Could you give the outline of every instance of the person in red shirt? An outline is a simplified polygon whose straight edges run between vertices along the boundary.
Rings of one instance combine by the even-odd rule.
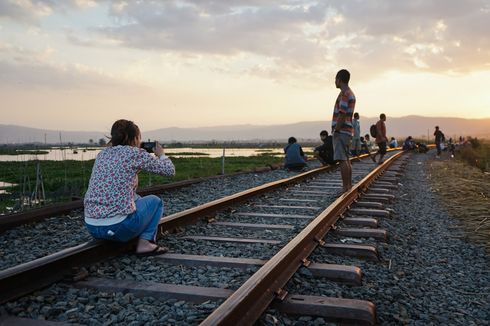
[[[385,123],[386,119],[386,115],[383,113],[381,114],[380,115],[380,119],[376,124],[376,143],[379,149],[378,150],[372,157],[372,161],[376,162],[376,157],[379,153],[380,156],[378,161],[378,165],[383,163],[383,158],[386,153],[388,140],[386,134],[386,127]]]

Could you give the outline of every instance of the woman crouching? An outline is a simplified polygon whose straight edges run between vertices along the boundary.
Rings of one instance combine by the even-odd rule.
[[[116,121],[111,128],[111,139],[108,146],[97,155],[84,201],[85,211],[85,223],[90,234],[95,238],[126,242],[138,236],[136,254],[143,256],[163,254],[168,248],[156,246],[156,236],[159,222],[163,212],[163,202],[159,197],[152,195],[141,197],[135,193],[138,183],[138,171],[143,170],[161,175],[171,176],[175,175],[175,168],[171,160],[165,155],[162,147],[157,142],[153,149],[155,156],[140,148],[141,134],[138,126],[131,121],[121,119]]]

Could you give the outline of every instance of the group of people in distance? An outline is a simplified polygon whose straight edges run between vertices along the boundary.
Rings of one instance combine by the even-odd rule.
[[[343,184],[343,192],[348,191],[352,186],[352,170],[349,158],[352,155],[356,156],[362,153],[368,153],[373,161],[376,162],[376,157],[379,155],[378,163],[381,164],[386,153],[388,143],[388,139],[386,135],[386,116],[383,112],[371,133],[375,140],[378,150],[375,154],[371,154],[373,146],[368,133],[363,138],[360,131],[359,114],[354,113],[356,98],[349,86],[350,74],[347,70],[343,69],[337,72],[335,80],[335,86],[341,90],[335,102],[331,127],[332,133],[331,137],[325,129],[321,131],[320,136],[323,144],[314,150],[314,156],[319,159],[322,164],[331,164],[339,162]],[[306,157],[300,145],[294,137],[289,137],[288,144],[284,149],[285,155],[285,168],[292,170],[300,170],[306,168]]]
[[[408,136],[403,143],[402,149],[405,150],[414,150],[421,153],[426,153],[428,150],[428,146],[420,142],[416,142],[412,137],[413,136]]]
[[[301,146],[297,142],[296,137],[291,137],[288,139],[288,143],[284,149],[285,157],[284,168],[288,170],[295,171],[301,171],[307,168],[307,158]],[[314,157],[320,161],[322,165],[330,165],[336,163],[333,159],[333,148],[332,135],[331,137],[325,129],[320,132],[320,137],[322,141],[322,144],[314,149]]]
[[[414,150],[420,153],[426,153],[429,149],[427,145],[421,142],[417,142],[411,137],[413,136],[408,136],[405,140],[402,147],[403,150]],[[444,144],[446,140],[444,133],[440,130],[439,126],[435,126],[434,134],[436,147],[437,151],[436,158],[439,158],[443,149],[445,145]],[[449,141],[448,146],[454,158],[454,152],[455,146],[451,138]]]
[[[398,148],[398,142],[393,136],[388,141],[386,130],[386,115],[382,112],[376,124],[371,126],[369,134],[361,136],[359,118],[359,114],[355,111],[356,98],[352,90],[349,86],[350,74],[347,70],[343,69],[337,72],[335,79],[335,85],[340,91],[335,102],[334,107],[331,127],[332,133],[330,137],[325,129],[320,134],[323,144],[314,150],[314,155],[323,164],[332,164],[338,161],[340,168],[344,193],[352,188],[352,169],[349,156],[356,156],[367,153],[375,163],[382,164],[388,148]],[[285,162],[285,169],[306,169],[306,158],[301,147],[293,136],[285,150],[286,157]],[[416,149],[420,152],[427,152],[429,148],[425,144],[413,141],[410,135],[403,144],[403,149]],[[435,139],[439,157],[444,141],[444,136],[436,126]],[[377,151],[373,153],[375,143],[377,147]],[[291,141],[296,145],[291,147]]]
[[[315,150],[315,156],[324,164],[330,164],[335,162],[339,162],[343,185],[343,192],[349,191],[352,186],[352,169],[349,158],[352,154],[356,156],[364,152],[369,153],[373,161],[376,162],[376,157],[379,155],[378,163],[381,164],[386,153],[388,140],[386,134],[386,116],[383,112],[373,131],[371,131],[379,150],[375,153],[371,155],[372,144],[368,133],[362,138],[360,132],[359,113],[354,113],[356,98],[349,86],[350,74],[347,70],[343,69],[337,72],[335,80],[335,86],[341,90],[335,102],[331,126],[332,130],[331,142],[332,146],[331,157],[324,154],[321,155],[328,146],[329,141],[325,142],[328,138],[328,132],[324,130],[320,135],[324,144]],[[285,168],[294,168],[291,163],[290,157],[298,157],[290,155],[290,143],[285,149],[286,159]],[[302,168],[306,167],[306,161],[304,160]],[[326,156],[325,160],[322,156]]]
[[[164,254],[169,249],[156,244],[156,236],[159,222],[163,214],[164,206],[161,198],[154,195],[141,197],[137,195],[138,173],[142,170],[161,175],[171,176],[175,174],[175,168],[170,158],[165,155],[162,146],[157,142],[153,143],[152,154],[141,147],[141,134],[138,126],[131,121],[122,119],[112,124],[110,143],[96,157],[88,187],[84,200],[84,215],[86,227],[91,235],[96,238],[124,242],[137,238],[135,253],[142,256]],[[397,147],[397,141],[392,137],[389,143],[386,134],[386,115],[382,113],[378,122],[370,128],[370,133],[362,137],[360,132],[359,113],[354,113],[356,98],[349,86],[350,74],[347,70],[343,69],[336,73],[335,85],[340,91],[334,105],[330,135],[325,129],[319,134],[323,144],[315,148],[314,155],[323,165],[339,163],[344,193],[352,188],[352,169],[349,157],[365,153],[369,154],[374,162],[382,163],[388,147]],[[294,137],[290,137],[285,148],[285,169],[301,170],[306,167],[306,155]],[[435,137],[439,156],[444,142],[444,134],[436,127]],[[421,144],[412,144],[412,138],[408,136],[403,145],[403,149],[421,148]],[[378,149],[376,153],[371,154],[376,143]]]

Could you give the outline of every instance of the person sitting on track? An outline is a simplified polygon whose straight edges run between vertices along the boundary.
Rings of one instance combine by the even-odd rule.
[[[408,136],[404,142],[403,146],[403,150],[412,150],[416,149],[416,145],[412,137],[410,136]]]
[[[391,137],[389,144],[389,148],[394,148],[398,147],[398,143],[396,139],[393,137]]]
[[[365,134],[364,139],[366,144],[365,149],[366,152],[373,161],[375,161],[374,157],[372,153],[376,149],[374,141],[372,141],[369,134]]]
[[[323,143],[322,145],[318,146],[314,149],[314,155],[324,166],[327,165],[332,165],[336,163],[333,159],[333,147],[332,136],[329,136],[327,131],[323,129],[320,133],[320,137]]]
[[[360,154],[365,154],[369,153],[368,145],[364,137],[362,136],[360,137],[361,147]]]
[[[164,210],[163,203],[160,197],[153,195],[141,197],[136,194],[136,190],[138,183],[138,171],[143,170],[161,175],[171,176],[175,175],[175,168],[172,162],[165,154],[161,145],[155,142],[153,149],[156,157],[140,147],[141,141],[141,135],[138,126],[131,121],[122,119],[116,121],[111,127],[111,139],[108,147],[104,149],[97,155],[84,201],[85,224],[90,234],[97,239],[104,239],[122,242],[127,242],[134,238],[138,238],[136,249],[136,254],[142,256],[156,255],[164,253],[169,249],[157,246],[156,241],[158,226]]]
[[[306,160],[306,156],[303,151],[301,147],[297,142],[296,137],[290,137],[288,140],[288,145],[284,149],[285,157],[285,161],[284,168],[288,170],[297,171],[301,171],[307,167]]]
[[[420,153],[427,153],[429,149],[428,148],[425,144],[418,142],[416,144],[416,150]]]

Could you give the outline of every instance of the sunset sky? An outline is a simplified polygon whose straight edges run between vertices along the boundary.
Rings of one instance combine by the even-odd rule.
[[[334,84],[335,72],[344,67],[351,72],[351,86],[357,97],[356,110],[363,116],[373,117],[384,111],[388,117],[415,115],[472,118],[490,118],[490,1],[486,0],[284,1],[263,0],[107,1],[71,0],[0,0],[0,86],[1,110],[0,123],[58,130],[108,130],[114,120],[121,118],[133,119],[143,131],[166,127],[187,127],[247,124],[278,124],[305,121],[331,120],[332,109],[338,91]]]

